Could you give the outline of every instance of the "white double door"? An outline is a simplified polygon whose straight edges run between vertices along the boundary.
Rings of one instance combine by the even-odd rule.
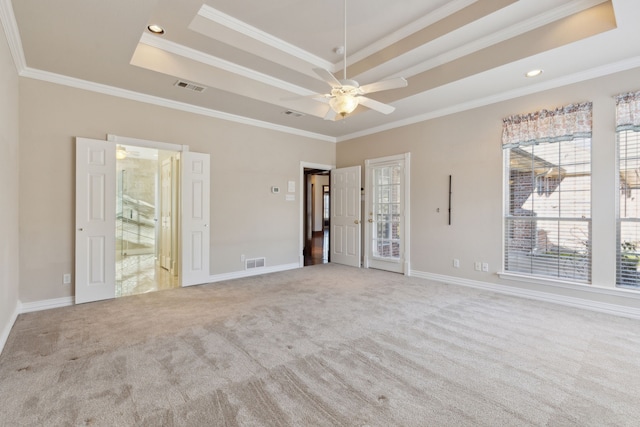
[[[76,180],[75,257],[75,302],[80,303],[115,298],[115,259],[116,167],[115,152],[116,144],[108,141],[76,138]],[[179,153],[181,192],[180,239],[180,276],[182,286],[206,283],[209,278],[209,246],[210,234],[209,229],[210,159],[208,154],[184,151]]]

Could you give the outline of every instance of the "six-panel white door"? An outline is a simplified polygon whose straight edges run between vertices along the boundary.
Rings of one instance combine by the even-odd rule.
[[[209,282],[209,252],[210,232],[209,228],[210,208],[210,156],[206,154],[190,152],[182,152],[180,156],[181,162],[181,195],[182,199],[181,216],[181,246],[182,258],[180,263],[181,269],[181,280],[182,286],[187,286],[205,283]]]
[[[110,142],[76,137],[76,183],[75,248],[76,252],[75,273],[75,302],[80,303],[115,298],[115,184],[116,180],[115,155],[115,144]]]
[[[361,257],[361,166],[355,166],[346,168],[335,169],[331,171],[331,199],[330,203],[331,211],[331,253],[330,258],[332,262],[356,267],[360,267]]]

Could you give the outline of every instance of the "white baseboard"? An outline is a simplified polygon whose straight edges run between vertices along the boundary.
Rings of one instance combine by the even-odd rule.
[[[70,306],[74,304],[74,297],[63,297],[61,298],[51,299],[47,300],[37,301],[26,303],[22,303],[20,311],[21,313],[25,313],[44,310],[62,307]]]
[[[410,276],[431,280],[443,283],[470,287],[515,296],[527,298],[595,311],[610,314],[637,319],[640,319],[640,308],[626,306],[596,301],[586,297],[592,293],[586,290],[576,290],[584,293],[586,298],[573,297],[547,292],[520,288],[492,283],[478,281],[467,279],[412,270]]]
[[[290,264],[286,264],[274,266],[256,268],[252,269],[220,274],[210,276],[209,280],[211,283],[216,282],[235,279],[248,277],[270,273],[285,271],[300,268],[300,265],[297,263],[292,263]]]
[[[235,279],[282,271],[290,270],[300,268],[298,263],[287,264],[274,266],[257,268],[253,269],[215,275],[209,277],[209,283]],[[18,314],[69,306],[74,304],[74,297],[64,297],[61,298],[23,303],[18,303],[16,318]],[[9,332],[12,327],[9,327]]]
[[[17,301],[13,312],[7,324],[6,323],[2,329],[2,332],[0,336],[0,354],[3,350],[12,328],[15,323],[20,312],[20,303],[21,302]]]

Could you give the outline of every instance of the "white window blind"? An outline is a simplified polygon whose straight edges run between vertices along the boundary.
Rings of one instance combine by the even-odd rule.
[[[617,264],[617,286],[636,289],[640,288],[640,279],[638,271],[638,266],[640,258],[640,92],[622,94],[616,97],[616,125],[618,149],[618,163],[619,185],[618,201]]]
[[[504,263],[505,271],[535,276],[547,277],[589,284],[591,276],[591,102],[566,106],[552,111],[545,110],[527,115],[512,116],[503,120],[503,147],[505,155],[505,174],[506,184],[504,223]]]

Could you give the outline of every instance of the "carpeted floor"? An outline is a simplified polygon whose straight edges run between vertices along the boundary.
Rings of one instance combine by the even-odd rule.
[[[226,282],[161,292],[20,315],[0,356],[0,425],[7,426],[333,426],[509,426],[536,425],[559,426],[640,426],[640,321],[375,271],[329,264]]]

